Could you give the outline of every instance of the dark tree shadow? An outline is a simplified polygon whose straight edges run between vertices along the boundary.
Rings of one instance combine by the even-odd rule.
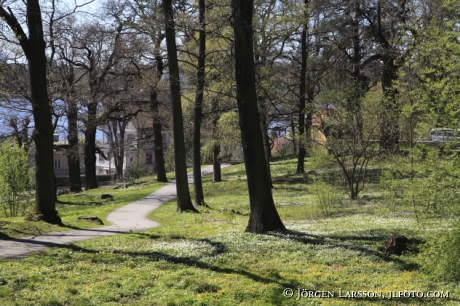
[[[407,262],[404,260],[405,256],[385,256],[384,248],[384,242],[388,239],[389,235],[380,231],[374,231],[373,235],[340,236],[334,235],[326,235],[322,236],[296,231],[288,230],[283,232],[267,232],[266,235],[268,235],[283,239],[293,240],[302,243],[306,244],[323,245],[327,248],[333,249],[336,248],[341,248],[362,253],[370,256],[374,256],[384,261],[397,263],[401,270],[408,271],[418,270],[420,266],[412,262]],[[377,251],[370,248],[359,244],[360,241],[372,243],[381,242],[381,246]],[[419,240],[415,239],[410,239],[412,249],[417,249],[417,244],[423,243]],[[376,234],[376,232],[381,232],[381,234]]]

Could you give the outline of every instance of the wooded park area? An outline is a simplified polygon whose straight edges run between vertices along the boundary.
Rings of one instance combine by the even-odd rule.
[[[0,0],[0,305],[352,305],[383,304],[394,305],[455,305],[460,303],[460,194],[460,0],[64,0]],[[58,182],[69,182],[65,190]]]
[[[434,127],[459,128],[459,81],[458,3],[454,0],[427,0],[363,1],[221,0],[177,1],[112,0],[97,2],[24,1],[0,0],[0,97],[2,113],[2,139],[13,139],[26,150],[33,150],[35,158],[35,214],[50,223],[61,223],[55,208],[55,189],[53,177],[53,134],[65,134],[71,189],[75,192],[97,188],[96,171],[96,153],[100,150],[97,136],[102,126],[112,126],[109,152],[115,162],[118,178],[123,178],[124,155],[133,143],[124,136],[127,123],[143,113],[147,113],[151,120],[149,140],[155,144],[154,153],[158,181],[166,181],[166,168],[174,169],[178,195],[177,211],[197,211],[205,204],[200,167],[204,161],[214,163],[215,182],[220,180],[220,163],[223,155],[235,155],[242,149],[246,170],[251,212],[247,229],[251,232],[279,231],[285,228],[276,210],[271,191],[273,185],[270,172],[271,147],[279,138],[287,140],[289,153],[297,156],[296,174],[305,173],[305,159],[322,148],[332,155],[347,178],[351,199],[357,199],[368,163],[378,156],[390,156],[413,151],[418,140],[427,140],[428,132]],[[187,163],[192,164],[194,173],[194,204],[190,195],[186,176]],[[80,146],[84,150],[85,186],[80,183]],[[164,153],[162,135],[167,130],[174,144]],[[320,132],[328,139],[321,142],[314,136]]]

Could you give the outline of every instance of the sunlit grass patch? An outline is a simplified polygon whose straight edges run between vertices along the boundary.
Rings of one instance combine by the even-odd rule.
[[[112,211],[127,204],[142,198],[164,185],[156,182],[155,177],[146,177],[125,189],[114,189],[115,186],[107,186],[92,190],[84,191],[78,194],[70,194],[57,197],[59,201],[56,205],[56,209],[61,217],[64,226],[53,225],[43,222],[24,221],[24,217],[10,218],[3,218],[0,222],[0,240],[10,238],[15,238],[30,235],[37,235],[51,232],[55,232],[78,228],[90,228],[102,226],[92,222],[76,220],[78,216],[90,215],[94,215],[100,218],[104,223],[104,225],[111,225],[106,219],[106,216]],[[113,199],[101,199],[101,194],[109,194],[113,196]]]
[[[386,239],[393,233],[405,234],[419,247],[423,248],[423,241],[453,227],[451,220],[428,219],[418,223],[410,209],[390,211],[379,195],[379,186],[375,185],[368,191],[369,197],[356,202],[350,201],[345,197],[334,203],[332,216],[325,216],[318,207],[318,200],[310,184],[294,181],[275,182],[273,190],[276,206],[288,231],[253,234],[244,232],[249,218],[249,205],[246,180],[237,178],[244,173],[244,165],[223,169],[223,183],[212,183],[209,177],[204,178],[205,201],[211,208],[199,207],[200,213],[177,213],[175,200],[166,203],[151,213],[150,218],[161,223],[160,227],[145,231],[101,238],[47,250],[24,259],[0,262],[0,305],[26,304],[37,305],[246,305],[356,305],[380,304],[391,305],[429,305],[458,304],[460,291],[457,284],[435,281],[421,270],[418,254],[412,250],[401,256],[384,257],[383,247]],[[337,298],[338,289],[345,291],[378,291],[387,294],[392,291],[450,291],[451,299],[393,299],[389,300]],[[293,288],[295,295],[299,289],[336,292],[335,298],[287,298],[282,295],[285,288]],[[272,171],[274,177],[286,177],[295,170],[295,160],[273,162]]]

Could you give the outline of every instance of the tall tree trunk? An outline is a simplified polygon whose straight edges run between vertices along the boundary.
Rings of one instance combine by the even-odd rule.
[[[126,117],[121,117],[117,120],[113,120],[109,121],[108,126],[110,133],[111,140],[112,154],[114,158],[115,168],[116,169],[117,181],[121,181],[124,177],[124,170],[125,148],[125,139],[126,127],[129,121]]]
[[[165,163],[163,151],[163,142],[161,130],[162,130],[161,124],[159,118],[159,112],[158,108],[159,106],[159,102],[157,98],[157,94],[156,89],[151,91],[150,98],[151,107],[153,114],[153,125],[154,147],[154,152],[156,169],[157,179],[158,182],[168,182],[166,175]]]
[[[156,69],[157,77],[155,86],[151,87],[150,98],[150,106],[152,111],[153,121],[154,152],[156,169],[157,177],[157,182],[167,182],[164,156],[163,151],[163,141],[161,131],[162,129],[159,116],[159,105],[157,89],[157,85],[163,73],[163,60],[160,54],[155,54],[156,64],[157,62]]]
[[[222,181],[221,174],[221,167],[219,155],[220,153],[220,143],[215,143],[212,149],[213,176],[213,182],[215,183],[220,182]],[[213,126],[212,128],[212,132],[213,140],[216,136],[218,127],[218,122],[220,118],[220,115],[217,115],[218,102],[214,99],[212,103],[212,111],[214,115],[212,121]]]
[[[29,40],[31,49],[28,56],[31,90],[32,105],[35,127],[33,134],[33,139],[35,143],[35,171],[36,193],[34,212],[43,215],[42,219],[47,222],[55,224],[61,224],[62,222],[55,209],[54,177],[49,174],[54,173],[53,130],[51,108],[47,87],[45,44],[42,25],[41,13],[38,0],[29,0],[27,3],[27,15],[29,31]]]
[[[9,14],[0,4],[0,16],[11,28],[15,34],[28,60],[31,90],[31,98],[32,110],[35,126],[34,132],[32,137],[35,143],[35,174],[36,192],[34,210],[35,214],[41,214],[44,221],[56,224],[62,224],[61,218],[58,215],[55,206],[54,183],[54,176],[50,175],[54,172],[53,131],[51,107],[47,87],[46,63],[47,64],[45,52],[46,46],[43,35],[43,27],[39,2],[38,0],[29,0],[26,2],[27,22],[29,37],[27,37],[18,21],[11,11],[11,9]]]
[[[124,172],[123,170],[124,166],[125,150],[125,132],[128,121],[125,121],[120,124],[118,121],[112,121],[112,131],[113,143],[115,146],[113,152],[114,159],[116,170],[117,176],[117,180],[119,181],[123,180],[124,176]]]
[[[386,37],[381,22],[381,1],[378,1],[377,16],[377,20],[378,40],[381,46],[385,50],[385,54],[381,59],[383,63],[382,78],[382,89],[384,97],[382,103],[381,112],[379,118],[380,122],[379,123],[380,137],[379,141],[380,149],[392,153],[399,151],[399,118],[401,111],[398,101],[398,91],[395,87],[395,83],[398,77],[397,74],[399,68],[395,63],[395,56],[393,55],[393,49]],[[404,15],[401,15],[402,23],[404,23]]]
[[[69,170],[69,188],[70,192],[81,192],[81,187],[80,160],[79,151],[78,132],[78,128],[77,124],[78,116],[77,106],[76,102],[72,101],[68,101],[67,106],[68,135],[67,137],[69,146],[67,153]]]
[[[380,116],[379,128],[380,132],[380,149],[389,152],[397,152],[399,149],[399,126],[398,121],[400,114],[400,107],[398,103],[398,91],[395,87],[395,83],[397,79],[397,74],[398,68],[394,63],[394,58],[390,56],[383,58],[382,85],[382,90],[384,95],[382,103],[382,108]]]
[[[267,131],[266,116],[265,107],[266,109],[266,101],[262,95],[258,95],[258,106],[260,121],[260,127],[262,134],[262,138],[265,158],[267,162],[266,166],[269,174],[270,182],[270,186],[273,187],[271,177],[271,172],[269,158],[271,157],[270,148]],[[261,57],[257,52],[255,55],[255,70],[257,83],[260,84],[262,83],[261,79],[262,75],[260,69],[260,68],[265,61],[265,57],[261,59]],[[257,40],[253,41],[253,45],[257,45]],[[256,90],[257,93],[257,87]]]
[[[353,54],[352,57],[352,69],[351,74],[352,84],[351,93],[347,99],[349,116],[348,120],[355,123],[359,139],[362,139],[363,129],[362,107],[361,102],[364,90],[365,90],[367,85],[361,73],[361,62],[362,58],[361,45],[361,39],[359,31],[360,19],[361,11],[359,2],[349,1],[350,11],[353,10],[353,15],[348,12],[348,17],[350,21],[352,33]]]
[[[213,182],[215,183],[220,182],[222,181],[221,174],[221,165],[219,159],[220,149],[220,145],[215,145],[213,148]]]
[[[177,194],[177,212],[188,211],[198,212],[197,211],[192,203],[189,191],[186,164],[185,145],[184,138],[183,121],[181,103],[181,97],[180,78],[177,55],[175,29],[171,0],[163,0],[163,9],[165,17],[165,23],[166,43],[169,62],[169,79],[172,102],[173,124],[174,146],[175,154],[174,158],[175,164],[176,186]]]
[[[311,149],[312,147],[312,122],[314,111],[314,106],[313,102],[314,98],[314,88],[310,86],[308,86],[306,90],[306,107],[305,128],[305,135],[304,140],[305,138],[306,147]],[[307,82],[311,81],[310,78]]]
[[[87,190],[94,189],[98,188],[96,170],[96,125],[97,103],[89,103],[87,109],[88,107],[88,113],[87,124],[85,132],[85,142],[84,151],[85,155],[84,159],[85,165],[85,189]]]
[[[293,145],[293,154],[296,154],[297,152],[297,144],[295,140],[296,133],[295,132],[295,124],[293,119],[291,117],[290,127],[292,135],[293,143],[292,141]]]
[[[264,111],[262,111],[262,108],[259,108],[260,120],[260,129],[261,127],[263,145],[265,158],[267,162],[267,164],[266,165],[269,177],[270,186],[273,188],[272,180],[271,175],[270,160],[269,160],[271,156],[270,149],[269,139],[268,137],[266,119],[266,115]]]
[[[234,47],[235,45],[235,69],[237,89],[237,100],[239,112],[239,119],[242,137],[242,141],[249,193],[250,207],[250,216],[248,225],[245,231],[257,233],[267,231],[286,230],[278,214],[273,200],[270,183],[270,179],[267,167],[267,162],[264,152],[261,127],[260,126],[260,117],[257,104],[257,97],[255,83],[255,70],[253,46],[253,30],[252,26],[253,10],[253,0],[233,0],[233,24],[235,36]]]
[[[193,127],[194,131],[193,136],[193,178],[194,184],[195,206],[205,205],[203,188],[202,184],[201,167],[201,134],[202,108],[204,91],[205,81],[205,57],[206,36],[204,19],[205,19],[205,0],[199,0],[199,22],[200,26],[199,35],[199,50],[197,72],[197,85],[194,110],[194,118]]]
[[[299,149],[297,161],[297,165],[296,174],[302,174],[305,172],[304,167],[304,162],[306,154],[306,137],[310,136],[305,134],[305,123],[306,93],[306,79],[307,57],[307,35],[308,27],[307,10],[308,0],[305,0],[304,5],[304,18],[305,18],[303,27],[301,35],[301,67],[299,85],[299,102],[298,106],[299,144]]]

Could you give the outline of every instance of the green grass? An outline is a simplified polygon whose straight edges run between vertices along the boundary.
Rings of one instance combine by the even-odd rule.
[[[15,238],[46,233],[63,231],[76,228],[81,229],[102,226],[89,221],[83,221],[77,220],[77,216],[94,215],[100,218],[104,223],[104,225],[111,225],[106,219],[107,214],[116,209],[146,196],[162,186],[163,184],[157,183],[155,177],[145,177],[131,184],[127,189],[113,189],[117,186],[112,186],[102,187],[77,194],[73,194],[58,196],[59,203],[55,204],[63,223],[63,226],[53,225],[43,222],[24,221],[24,217],[10,218],[0,218],[0,240],[8,238]],[[101,194],[111,194],[114,199],[101,199]]]
[[[367,186],[365,199],[349,201],[340,186],[327,186],[322,190],[315,189],[315,185],[305,183],[302,176],[295,175],[295,160],[279,160],[272,164],[275,202],[282,219],[289,231],[285,233],[270,233],[259,235],[244,232],[249,215],[247,190],[243,164],[223,169],[223,183],[212,183],[210,177],[204,177],[205,201],[211,208],[200,208],[200,214],[188,213],[177,214],[175,201],[168,202],[153,212],[150,217],[161,223],[160,227],[146,231],[100,238],[46,250],[23,259],[0,261],[0,305],[7,305],[282,305],[431,305],[460,304],[458,284],[435,281],[421,270],[419,256],[415,249],[406,255],[385,257],[382,250],[385,240],[393,233],[401,233],[411,238],[415,246],[422,248],[422,241],[430,239],[450,228],[455,220],[426,219],[417,221],[410,207],[390,207],[385,201],[385,190],[377,184]],[[449,291],[450,299],[417,298],[338,298],[340,287],[343,295],[352,291],[382,292],[385,297],[392,291]],[[335,298],[303,298],[296,300],[298,288],[302,289],[334,292]],[[327,200],[331,213],[328,218],[318,198],[326,193]],[[295,296],[290,300],[282,296],[284,288],[293,288]]]

